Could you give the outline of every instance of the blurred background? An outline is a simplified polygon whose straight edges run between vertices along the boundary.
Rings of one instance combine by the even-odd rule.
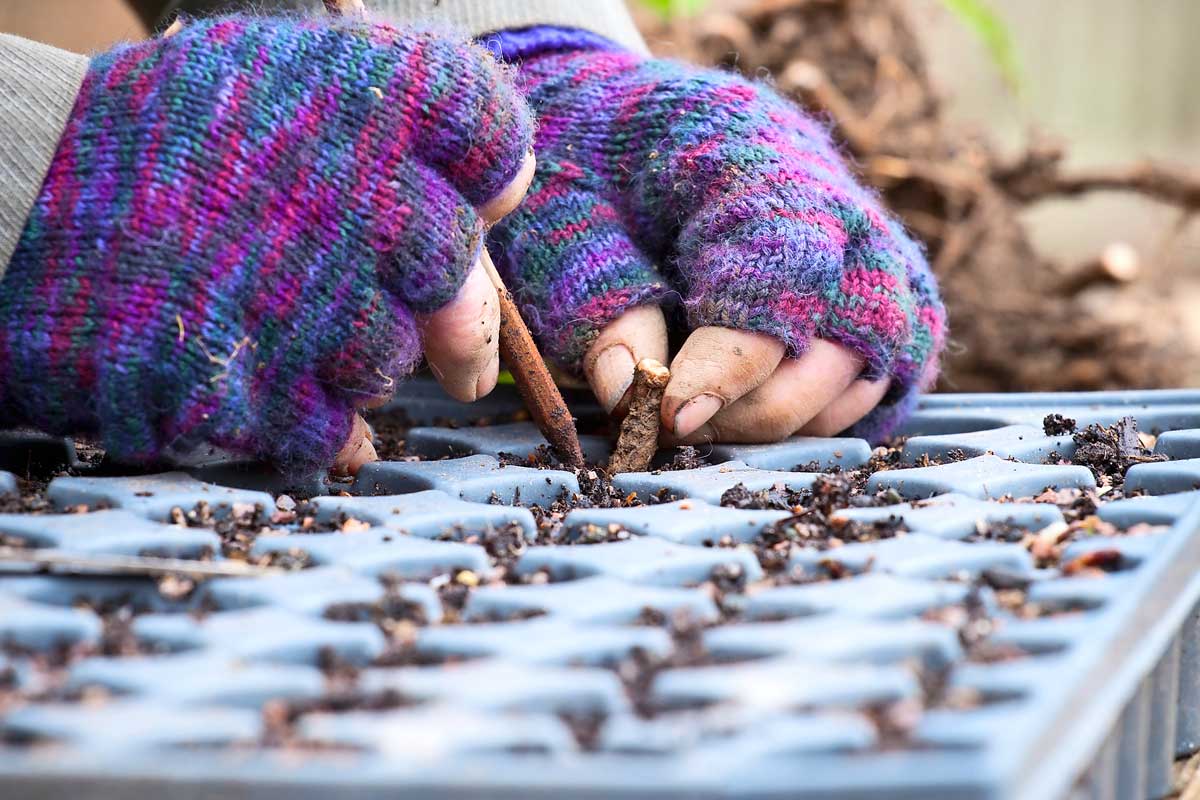
[[[950,308],[952,343],[940,389],[957,391],[1083,389],[1200,385],[1200,104],[1200,50],[1193,42],[1200,25],[1200,4],[1190,0],[901,0],[630,0],[636,17],[654,52],[735,69],[769,81],[833,123],[855,165],[926,244]],[[83,52],[146,35],[146,28],[127,0],[6,0],[0,4],[0,29]]]

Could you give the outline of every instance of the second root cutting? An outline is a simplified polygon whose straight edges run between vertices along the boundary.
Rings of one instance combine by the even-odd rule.
[[[637,363],[632,389],[629,412],[621,424],[617,445],[609,464],[609,472],[613,474],[646,471],[657,450],[661,418],[661,405],[665,389],[670,379],[670,370],[656,359],[646,358]]]

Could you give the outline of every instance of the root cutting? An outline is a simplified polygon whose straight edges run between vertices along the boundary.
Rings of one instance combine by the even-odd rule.
[[[621,425],[617,445],[609,464],[609,472],[613,474],[646,471],[657,449],[663,395],[670,378],[670,370],[655,359],[646,358],[638,363],[635,372],[629,412]]]

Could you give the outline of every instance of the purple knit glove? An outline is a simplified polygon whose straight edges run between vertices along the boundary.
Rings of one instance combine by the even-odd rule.
[[[544,347],[568,369],[576,369],[598,330],[632,307],[682,295],[689,327],[718,326],[768,333],[784,342],[791,357],[804,352],[815,337],[844,345],[863,356],[865,379],[891,378],[891,389],[881,405],[854,428],[857,434],[878,440],[889,433],[915,402],[917,391],[933,384],[945,333],[945,316],[933,277],[919,247],[851,175],[822,126],[769,88],[723,72],[631,54],[602,38],[579,30],[542,27],[502,32],[485,38],[490,49],[519,66],[520,84],[538,117],[537,172],[525,203],[496,228],[488,244]]]
[[[94,59],[20,243],[0,287],[0,419],[60,433],[97,430],[110,453],[123,460],[152,461],[172,450],[209,442],[268,459],[298,473],[329,464],[349,433],[355,408],[407,373],[421,354],[413,313],[436,310],[454,296],[478,255],[484,228],[474,208],[492,198],[514,178],[532,141],[531,116],[492,56],[477,46],[363,22],[232,16],[193,23],[171,38],[121,46]]]

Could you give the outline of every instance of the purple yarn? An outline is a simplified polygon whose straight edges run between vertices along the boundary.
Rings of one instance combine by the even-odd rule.
[[[842,344],[863,358],[865,379],[891,378],[889,396],[858,428],[878,440],[892,431],[912,407],[918,391],[933,384],[945,338],[945,313],[922,249],[852,175],[824,127],[767,86],[730,73],[632,54],[588,32],[558,28],[525,28],[491,36],[492,49],[518,65],[521,86],[539,118],[535,143],[539,167],[524,204],[494,228],[488,244],[547,354],[575,372],[600,329],[632,307],[682,296],[689,327],[720,326],[766,333],[784,342],[791,357],[804,353],[814,338]]]
[[[348,436],[355,408],[390,391],[421,356],[415,313],[436,310],[452,298],[476,260],[485,229],[474,209],[511,183],[531,145],[533,119],[496,60],[474,44],[352,20],[330,21],[238,15],[195,21],[171,38],[124,45],[94,58],[41,191],[0,287],[0,420],[62,433],[97,431],[110,454],[125,461],[154,461],[170,451],[209,442],[271,460],[300,474],[329,464]]]

